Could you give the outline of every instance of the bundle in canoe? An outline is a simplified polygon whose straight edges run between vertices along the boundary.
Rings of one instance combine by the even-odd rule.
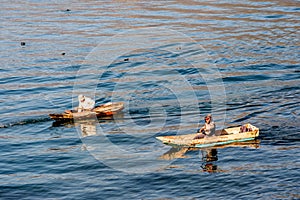
[[[256,127],[250,124],[246,124],[243,126],[241,126],[223,129],[224,130],[219,131],[220,135],[218,136],[214,136],[206,137],[199,139],[194,139],[194,138],[197,134],[198,133],[192,134],[183,135],[169,136],[162,136],[156,137],[157,139],[162,141],[163,143],[171,145],[178,145],[190,147],[209,147],[228,144],[235,142],[240,142],[252,140],[259,136],[259,129]]]
[[[107,103],[94,108],[94,109],[90,111],[76,112],[73,111],[68,113],[54,114],[49,114],[50,118],[56,121],[71,121],[76,120],[91,119],[97,117],[103,117],[110,116],[114,115],[118,113],[124,109],[124,103],[122,102],[116,102],[114,103]]]

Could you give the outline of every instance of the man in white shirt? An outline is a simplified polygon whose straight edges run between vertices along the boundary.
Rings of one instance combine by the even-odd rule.
[[[88,97],[85,97],[85,96],[81,94],[81,95],[78,96],[79,104],[78,108],[78,112],[89,111],[93,109],[95,105],[95,101]]]
[[[213,122],[211,114],[207,114],[209,115],[206,115],[204,119],[205,119],[205,123],[204,125],[198,132],[199,134],[193,139],[200,139],[205,137],[206,136],[211,136],[215,135],[215,133],[216,127],[214,122]]]

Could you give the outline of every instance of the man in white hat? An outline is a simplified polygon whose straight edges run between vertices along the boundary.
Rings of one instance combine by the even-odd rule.
[[[95,101],[88,97],[83,96],[85,95],[80,94],[78,97],[79,102],[78,111],[79,112],[88,111],[93,109],[95,105]]]
[[[216,127],[214,122],[213,122],[211,114],[209,114],[205,116],[205,119],[204,117],[205,122],[204,126],[200,129],[199,129],[198,133],[201,133],[199,134],[193,139],[200,139],[206,136],[211,136],[215,135],[215,133]]]

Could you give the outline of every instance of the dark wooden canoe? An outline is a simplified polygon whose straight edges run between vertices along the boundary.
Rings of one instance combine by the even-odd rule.
[[[107,103],[99,106],[93,109],[92,111],[76,112],[73,111],[69,113],[53,114],[49,114],[50,118],[56,121],[62,122],[63,121],[69,121],[80,120],[98,118],[110,116],[112,116],[118,113],[124,109],[124,103],[122,102],[116,102],[114,103]]]

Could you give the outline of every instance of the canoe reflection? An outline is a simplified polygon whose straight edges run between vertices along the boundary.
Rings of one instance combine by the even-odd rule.
[[[217,152],[218,154],[217,149],[213,148],[213,149],[208,148],[208,149],[201,150],[202,156],[202,163],[201,168],[206,172],[217,172],[218,167],[215,163],[218,159]]]
[[[85,137],[95,135],[97,134],[97,130],[96,125],[98,124],[94,123],[90,124],[86,123],[87,124],[82,123],[84,124],[80,124],[80,128],[82,137]]]
[[[185,158],[188,156],[184,155],[189,151],[200,151],[201,155],[202,155],[201,162],[201,167],[202,171],[211,173],[216,172],[218,172],[218,167],[216,163],[218,160],[218,149],[220,149],[230,147],[251,148],[259,148],[260,142],[260,140],[256,139],[257,140],[253,140],[245,142],[238,142],[220,146],[217,146],[209,148],[203,148],[187,147],[173,146],[170,150],[159,157],[159,159],[170,160],[181,158]]]
[[[82,137],[92,136],[97,134],[97,127],[99,124],[114,123],[118,122],[123,121],[124,116],[123,113],[122,113],[112,116],[103,117],[98,119],[92,119],[80,120],[76,120],[76,122],[72,121],[57,122],[57,121],[52,123],[52,126],[55,127],[64,126],[69,128],[76,127],[80,132]]]

